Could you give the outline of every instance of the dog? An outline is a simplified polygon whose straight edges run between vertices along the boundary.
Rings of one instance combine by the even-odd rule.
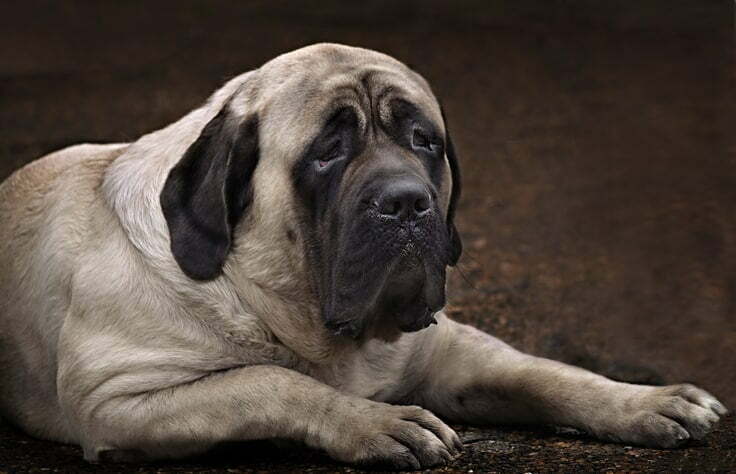
[[[74,146],[49,154],[14,173],[0,189],[0,415],[35,437],[81,445],[86,461],[132,461],[193,456],[225,441],[280,439],[301,442],[342,462],[418,470],[452,461],[463,445],[446,423],[543,423],[574,427],[606,440],[668,449],[705,436],[727,409],[711,395],[693,385],[649,386],[617,382],[576,367],[522,353],[487,334],[444,315],[446,269],[456,264],[463,249],[454,219],[461,188],[459,166],[442,109],[424,78],[400,62],[379,52],[334,44],[317,44],[287,53],[228,82],[203,105],[174,123],[130,143]]]

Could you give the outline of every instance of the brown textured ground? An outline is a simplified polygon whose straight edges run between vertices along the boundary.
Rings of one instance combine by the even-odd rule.
[[[587,2],[571,0],[544,1],[472,1],[459,8],[442,2],[314,2],[294,4],[281,1],[241,3],[183,1],[167,3],[27,2],[3,6],[0,28],[0,178],[42,153],[79,141],[125,141],[170,122],[199,103],[226,78],[256,66],[278,53],[317,41],[336,41],[383,50],[411,64],[428,78],[445,105],[464,169],[465,193],[458,215],[467,251],[451,280],[451,315],[482,327],[522,349],[592,368],[619,379],[656,382],[693,381],[712,391],[732,407],[736,405],[736,149],[734,135],[733,2],[694,1]],[[548,431],[488,430],[463,432],[469,447],[449,470],[500,471],[736,471],[736,424],[732,418],[702,445],[676,451],[656,451],[610,445]],[[319,455],[302,451],[291,454],[261,446],[240,445],[192,462],[141,467],[143,471],[335,470],[342,468]],[[78,449],[33,440],[0,427],[0,472],[97,470],[81,462]],[[107,472],[136,471],[129,467],[106,467]]]
[[[457,427],[465,446],[464,453],[449,466],[433,471],[452,473],[487,473],[491,472],[540,473],[583,472],[695,472],[736,472],[736,423],[730,417],[707,442],[681,449],[667,451],[600,443],[575,433],[549,429],[524,430],[520,429],[480,429]],[[0,441],[3,449],[0,453],[0,472],[52,472],[159,473],[211,473],[222,472],[237,473],[274,471],[307,472],[365,472],[359,469],[337,463],[323,454],[300,448],[284,449],[265,443],[235,444],[221,447],[204,457],[183,461],[137,465],[92,465],[81,461],[81,448],[39,441],[0,427]]]

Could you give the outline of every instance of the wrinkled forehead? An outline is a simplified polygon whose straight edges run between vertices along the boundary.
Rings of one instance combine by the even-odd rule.
[[[444,133],[444,126],[439,105],[426,81],[416,73],[395,59],[377,52],[357,48],[322,46],[301,50],[279,57],[263,66],[259,72],[261,125],[275,132],[286,129],[292,137],[301,137],[300,144],[318,132],[327,118],[339,108],[349,106],[355,109],[362,129],[374,119],[389,121],[391,102],[395,99],[401,99],[413,104]],[[266,136],[275,136],[269,132]]]

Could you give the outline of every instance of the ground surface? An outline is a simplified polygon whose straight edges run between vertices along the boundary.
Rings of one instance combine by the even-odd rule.
[[[335,41],[383,50],[409,63],[427,77],[444,104],[464,173],[464,194],[457,223],[467,248],[459,269],[450,276],[450,315],[478,326],[524,350],[581,365],[621,380],[656,383],[691,381],[713,392],[733,408],[736,404],[736,146],[734,132],[733,4],[715,1],[468,1],[460,8],[435,1],[364,2],[156,2],[21,2],[3,7],[0,26],[0,178],[42,154],[73,143],[127,141],[169,123],[202,101],[226,79],[287,50],[318,41]],[[548,471],[735,470],[736,427],[732,418],[703,445],[673,452],[632,449],[541,431],[464,431],[465,440],[480,436],[452,466],[454,470]],[[290,454],[260,446],[231,448],[212,456],[184,464],[144,467],[201,471],[220,469],[333,470],[341,468],[315,453]],[[94,469],[80,462],[77,448],[35,442],[4,427],[0,433],[0,471],[57,469],[61,472]],[[131,467],[104,469],[129,473]]]
[[[521,473],[602,472],[734,472],[736,468],[736,424],[731,417],[705,442],[677,450],[654,450],[622,445],[600,443],[575,433],[549,429],[480,429],[457,427],[465,446],[463,454],[450,465],[434,471],[453,473],[517,472]],[[236,444],[222,447],[204,457],[185,461],[138,465],[93,465],[83,462],[80,448],[35,440],[6,428],[0,428],[0,472],[50,472],[163,473],[190,472],[194,473],[287,471],[296,472],[365,472],[359,469],[336,463],[323,454],[299,448],[277,447],[268,443]]]

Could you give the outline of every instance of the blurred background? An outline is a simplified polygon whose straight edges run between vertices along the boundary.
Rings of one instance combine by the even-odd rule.
[[[42,2],[3,2],[0,32],[0,178],[45,153],[78,142],[128,141],[173,121],[202,102],[229,77],[258,66],[278,54],[315,42],[331,41],[381,50],[409,64],[427,78],[445,107],[463,168],[464,190],[457,222],[467,250],[450,281],[450,315],[479,326],[523,350],[588,367],[619,379],[645,382],[694,381],[736,407],[736,146],[734,132],[733,2],[700,0],[636,1],[525,0],[444,2],[438,1],[210,1]]]

